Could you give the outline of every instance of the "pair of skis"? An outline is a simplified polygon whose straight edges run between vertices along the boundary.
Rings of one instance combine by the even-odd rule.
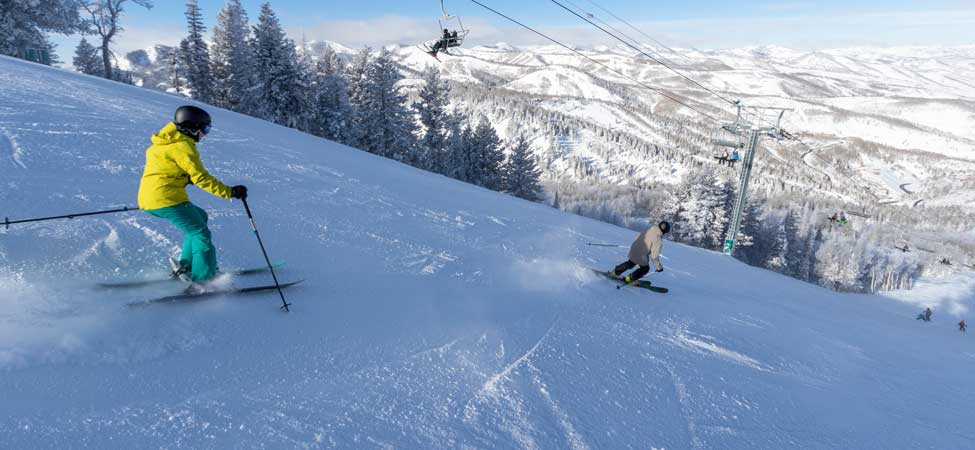
[[[666,288],[655,286],[648,280],[638,280],[633,283],[627,283],[617,276],[612,275],[608,272],[595,269],[589,269],[597,274],[606,278],[618,282],[616,288],[620,289],[625,286],[628,286],[645,289],[653,292],[662,293],[666,293],[670,291]]]
[[[184,303],[193,302],[217,296],[258,292],[278,289],[276,284],[239,288],[229,288],[209,290],[200,292],[176,294],[152,299],[129,303],[128,306],[133,307],[145,306],[162,303]],[[97,286],[103,288],[136,288],[178,281],[178,279],[171,277],[161,277],[142,280],[97,283]],[[238,276],[257,274],[272,270],[267,266],[257,268],[239,269],[222,273]],[[293,282],[280,284],[281,288],[289,287],[300,283],[305,280],[300,280]],[[277,262],[270,267],[277,268],[283,266],[285,262]]]

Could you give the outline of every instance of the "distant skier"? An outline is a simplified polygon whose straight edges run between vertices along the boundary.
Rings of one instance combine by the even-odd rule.
[[[962,320],[958,323],[959,329],[959,331],[964,332],[966,332],[967,326],[964,320]]]
[[[173,275],[188,279],[198,285],[213,278],[217,272],[216,250],[211,239],[211,233],[207,225],[208,217],[205,211],[190,202],[185,187],[190,183],[218,197],[243,199],[247,197],[247,187],[240,185],[230,187],[222,183],[210,174],[203,166],[196,145],[211,129],[211,117],[205,110],[194,106],[182,106],[175,111],[174,119],[152,137],[152,145],[146,151],[146,164],[140,184],[138,196],[139,207],[149,214],[169,221],[183,232],[185,236],[181,255]]]
[[[847,218],[845,212],[841,211],[840,213],[839,222],[840,225],[846,225],[847,223]]]
[[[922,313],[917,316],[916,320],[922,320],[926,322],[930,322],[931,321],[931,317],[933,313],[929,306]]]
[[[732,153],[731,157],[729,160],[729,165],[733,167],[740,159],[739,151],[736,148]]]
[[[663,272],[664,269],[659,259],[662,251],[663,235],[670,231],[670,223],[662,220],[657,226],[653,226],[640,234],[631,246],[628,259],[614,268],[609,274],[615,277],[620,277],[626,284],[632,284],[650,272],[651,260],[656,268],[656,272]],[[621,274],[639,265],[639,268],[627,276],[621,278]]]

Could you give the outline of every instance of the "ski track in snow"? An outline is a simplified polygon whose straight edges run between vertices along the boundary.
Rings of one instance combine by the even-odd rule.
[[[8,153],[11,157],[14,163],[22,169],[27,169],[27,165],[24,163],[23,158],[24,154],[22,148],[17,143],[14,138],[0,129],[0,152]]]
[[[489,377],[487,381],[482,386],[480,390],[475,394],[475,398],[494,397],[498,396],[498,384],[509,377],[512,372],[520,366],[528,361],[535,353],[539,347],[545,340],[558,323],[557,317],[552,324],[540,338],[536,341],[534,345],[512,362],[506,366],[503,370]]]

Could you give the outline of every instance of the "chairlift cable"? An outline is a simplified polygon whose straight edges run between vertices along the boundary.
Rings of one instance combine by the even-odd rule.
[[[595,20],[608,28],[625,37],[640,47],[649,47],[628,35],[611,24],[603,20],[597,16],[587,11],[582,7],[570,0],[564,0],[576,9],[585,13],[589,17]],[[673,65],[677,67],[677,64],[667,59],[658,52],[650,50],[648,51],[661,60]]]
[[[728,98],[722,95],[708,87],[671,67],[659,59],[651,55],[616,35],[610,32],[605,28],[570,8],[558,0],[549,0],[553,3],[586,22],[592,25],[604,33],[623,43],[625,45],[646,56],[679,76],[709,92],[728,103],[734,105],[735,101]]]
[[[629,22],[618,16],[609,10],[591,0],[585,0],[589,3],[608,14],[615,19],[621,22],[661,47],[667,50],[671,53],[690,61],[690,59],[682,55],[674,50],[638,28]]]
[[[495,14],[530,31],[535,34],[568,50],[573,53],[614,73],[639,85],[690,109],[707,118],[717,123],[721,121],[713,116],[698,109],[659,89],[655,88],[609,66],[537,30],[521,22],[490,7],[478,0],[470,0],[470,1]]]
[[[681,73],[671,66],[676,66],[678,65],[657,54],[658,60],[642,51],[638,48],[628,43],[623,41],[620,37],[616,36],[581,16],[576,12],[556,1],[552,1],[568,11],[588,22],[602,31],[641,53],[680,76],[699,86],[712,94],[725,101],[734,104],[736,103],[715,92],[717,88],[710,87],[704,83],[692,79],[688,76]],[[673,50],[610,11],[591,0],[586,1],[603,11],[669,51],[685,59],[689,59]],[[633,42],[639,43],[639,41],[593,15],[585,13],[597,21]],[[743,115],[753,117],[758,122],[762,122],[769,125],[775,125],[769,120],[753,112],[746,111]],[[580,12],[585,10],[569,0],[562,0],[576,7]]]

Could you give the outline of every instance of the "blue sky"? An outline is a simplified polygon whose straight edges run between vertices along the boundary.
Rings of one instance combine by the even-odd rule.
[[[975,43],[975,0],[869,0],[779,1],[745,0],[736,1],[694,0],[679,1],[593,0],[597,4],[632,22],[645,32],[669,45],[682,47],[721,48],[761,45],[779,45],[801,49],[817,49],[856,46],[955,45]],[[294,39],[304,35],[310,40],[327,39],[351,46],[417,43],[437,35],[440,8],[438,0],[275,0],[270,3]],[[184,0],[156,0],[156,6],[148,11],[134,4],[129,4],[123,24],[127,30],[115,41],[118,54],[157,43],[176,44],[184,34]],[[608,44],[608,38],[548,0],[480,0],[492,7],[577,45]],[[463,18],[471,33],[470,44],[506,42],[513,44],[538,44],[538,38],[497,17],[468,0],[447,0],[448,11]],[[575,5],[610,23],[614,20],[587,0],[559,0],[570,6]],[[210,27],[225,0],[199,0]],[[68,60],[79,37],[56,37],[62,59]],[[243,0],[252,22],[256,20],[262,0]]]

